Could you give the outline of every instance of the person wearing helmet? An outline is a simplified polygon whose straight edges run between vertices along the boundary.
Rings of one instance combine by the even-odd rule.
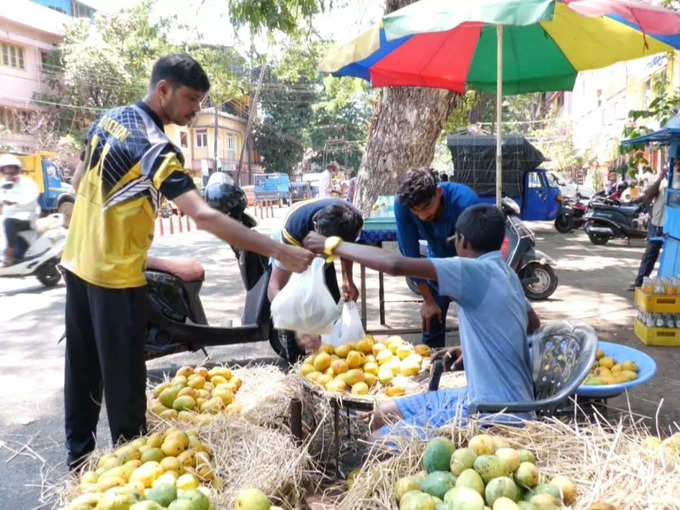
[[[62,258],[66,281],[65,426],[69,468],[77,468],[94,448],[102,395],[105,399],[111,436],[114,443],[136,437],[146,432],[146,371],[144,355],[149,306],[144,272],[161,196],[173,201],[182,212],[192,218],[200,229],[207,230],[233,246],[275,258],[295,271],[303,271],[312,261],[313,255],[303,248],[283,245],[249,229],[208,205],[197,192],[192,179],[185,169],[182,152],[165,135],[164,126],[168,124],[187,125],[195,118],[210,87],[208,78],[201,66],[188,55],[173,54],[162,57],[153,66],[149,89],[145,98],[137,104],[108,110],[89,130],[85,155],[68,235]]]
[[[353,242],[359,237],[363,224],[362,213],[342,198],[327,198],[323,199],[314,199],[298,203],[290,210],[283,223],[283,227],[277,237],[286,245],[301,246],[306,235],[313,230],[337,242],[341,240]],[[287,336],[288,362],[294,362],[302,353],[299,348],[313,350],[320,346],[320,336],[301,335],[296,340],[293,334]],[[271,301],[286,285],[292,273],[286,266],[278,261],[273,261],[271,277],[268,288],[268,296]],[[342,259],[342,295],[345,301],[357,301],[359,291],[353,281],[351,261]],[[326,284],[333,298],[338,301],[340,296],[334,263],[326,264],[325,278]]]
[[[31,222],[37,215],[39,191],[37,184],[30,178],[21,176],[22,163],[20,159],[13,155],[5,154],[0,157],[0,170],[4,178],[2,185],[2,192],[0,200],[4,217],[4,230],[6,238],[6,247],[3,266],[10,266],[23,259],[24,254],[28,247],[25,241],[17,235],[22,231],[31,230]]]

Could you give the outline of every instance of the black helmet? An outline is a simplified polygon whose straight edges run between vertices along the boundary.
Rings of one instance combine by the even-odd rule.
[[[209,206],[224,213],[235,219],[240,219],[247,206],[247,202],[245,194],[242,189],[234,185],[230,178],[222,173],[225,177],[220,179],[221,175],[215,175],[211,177],[211,181],[206,187],[204,191],[204,197]]]

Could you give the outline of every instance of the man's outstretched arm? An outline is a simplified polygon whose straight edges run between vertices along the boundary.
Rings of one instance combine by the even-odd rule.
[[[307,268],[313,258],[312,254],[302,248],[286,245],[273,240],[259,233],[249,229],[226,215],[210,207],[200,196],[196,190],[190,190],[173,199],[175,203],[183,213],[191,217],[196,223],[199,229],[208,231],[232,245],[250,251],[275,258],[283,263],[287,267],[296,272],[302,272]]]
[[[433,280],[437,279],[435,268],[430,260],[422,258],[413,258],[405,257],[390,251],[354,243],[343,242],[333,251],[336,256],[362,264],[372,269],[383,272],[392,276],[405,276]],[[318,254],[323,254],[326,237],[311,231],[304,239],[304,246],[309,250]]]

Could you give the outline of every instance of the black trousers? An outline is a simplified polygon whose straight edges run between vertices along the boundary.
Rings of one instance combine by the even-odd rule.
[[[144,349],[149,311],[146,287],[123,289],[111,289],[95,286],[66,271],[65,279],[67,291],[66,310],[65,403],[65,428],[69,467],[75,467],[95,446],[96,430],[103,394],[106,401],[106,407],[112,440],[130,439],[146,432],[146,399],[145,392],[146,372]]]
[[[7,245],[14,250],[14,258],[18,260],[22,259],[28,247],[26,242],[18,237],[19,232],[29,230],[31,230],[31,225],[29,221],[12,218],[6,218],[4,221],[4,227]]]

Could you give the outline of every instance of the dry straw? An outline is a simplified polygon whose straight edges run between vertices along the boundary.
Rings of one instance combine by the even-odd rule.
[[[527,422],[523,428],[504,426],[496,426],[484,432],[505,437],[512,447],[530,449],[535,453],[539,470],[546,481],[559,474],[569,477],[577,485],[578,499],[571,509],[586,510],[594,503],[600,501],[613,505],[619,510],[680,510],[680,473],[678,453],[670,454],[668,450],[645,446],[646,439],[650,437],[649,431],[630,414],[614,424],[597,415],[581,423],[566,423],[555,418],[536,422]],[[335,504],[339,510],[367,509],[394,510],[398,508],[394,495],[394,486],[399,478],[422,470],[422,454],[425,443],[414,432],[405,429],[405,434],[376,442],[350,490],[335,497]],[[426,431],[429,436],[447,436],[457,445],[464,445],[470,437],[479,431],[478,423],[471,422],[465,427],[454,424],[438,431]]]

